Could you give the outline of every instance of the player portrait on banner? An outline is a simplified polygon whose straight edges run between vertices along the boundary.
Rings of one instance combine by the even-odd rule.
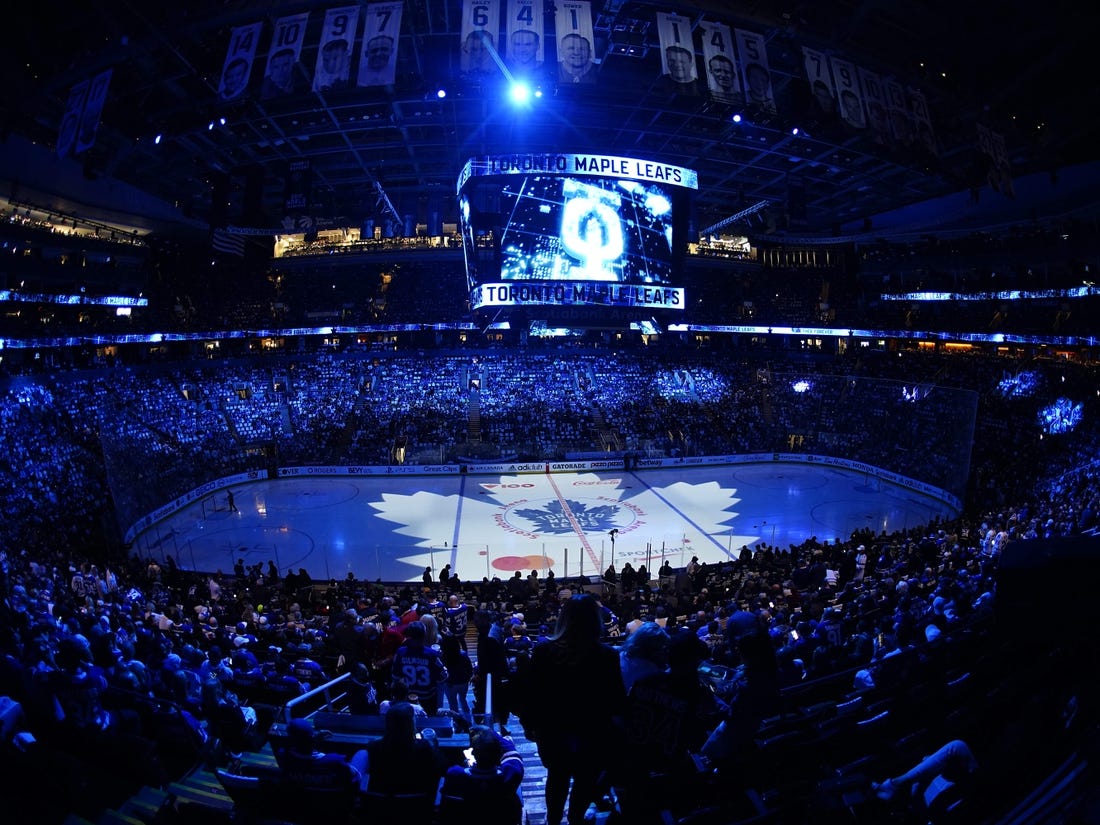
[[[899,146],[906,147],[912,144],[913,134],[906,95],[901,84],[895,80],[884,81],[891,134],[895,143]]]
[[[350,82],[350,67],[352,50],[356,35],[359,12],[359,6],[346,6],[327,10],[321,31],[312,87],[314,91],[325,92],[346,89]]]
[[[560,84],[581,84],[594,82],[596,61],[594,47],[595,42],[591,14],[591,6],[588,0],[563,0],[555,4],[555,32],[557,40],[558,78]]]
[[[805,71],[810,92],[809,115],[810,121],[817,125],[827,126],[835,121],[837,114],[836,98],[829,66],[828,57],[820,51],[804,46],[803,51]]]
[[[262,26],[261,22],[233,28],[223,67],[218,93],[219,97],[225,101],[234,100],[242,94],[247,86]]]
[[[541,74],[545,56],[543,10],[542,0],[508,0],[505,51],[505,63],[516,77],[532,78]]]
[[[496,61],[499,57],[500,5],[499,0],[465,0],[463,8],[462,31],[462,50],[460,60],[460,68],[463,76],[470,80],[479,81],[495,75],[500,71]]]
[[[656,16],[661,53],[662,73],[670,90],[680,94],[697,94],[696,82],[698,75],[693,40],[691,21],[676,14],[658,12]]]
[[[399,41],[403,2],[368,3],[364,10],[364,29],[357,81],[357,86],[388,86],[393,85],[396,73],[397,47]]]
[[[265,100],[287,95],[297,91],[298,83],[297,67],[308,20],[308,12],[281,18],[276,21],[271,45],[268,54],[267,67],[262,83],[260,97]]]
[[[736,28],[735,33],[745,91],[745,101],[756,115],[771,115],[777,112],[769,65],[764,37],[757,33]]]
[[[878,74],[860,67],[857,70],[871,139],[882,146],[890,143],[890,134],[884,86]]]
[[[737,103],[743,101],[741,83],[737,70],[733,42],[729,27],[723,24],[704,21],[700,25],[702,36],[703,55],[708,89],[715,99],[728,103]]]
[[[868,125],[864,114],[862,97],[855,66],[850,62],[834,56],[830,60],[838,97],[840,117],[846,124],[854,129],[864,129]]]
[[[918,90],[910,88],[907,93],[915,131],[914,141],[918,148],[930,155],[938,156],[938,149],[925,96]]]

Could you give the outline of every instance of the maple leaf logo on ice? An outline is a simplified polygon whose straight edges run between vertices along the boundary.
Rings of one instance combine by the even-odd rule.
[[[615,518],[620,509],[616,506],[606,505],[589,506],[583,502],[567,499],[564,503],[555,501],[549,502],[543,509],[517,508],[513,511],[516,515],[531,521],[533,532],[548,534],[564,534],[575,533],[579,527],[583,532],[604,532],[616,526]]]

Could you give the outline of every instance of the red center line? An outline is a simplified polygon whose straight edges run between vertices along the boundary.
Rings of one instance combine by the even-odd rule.
[[[561,505],[565,514],[578,537],[582,545],[582,549],[586,550],[588,554],[594,570],[599,574],[599,560],[575,516],[572,512],[569,506],[555,482],[552,474],[547,473],[546,476],[554,492],[557,499]]]

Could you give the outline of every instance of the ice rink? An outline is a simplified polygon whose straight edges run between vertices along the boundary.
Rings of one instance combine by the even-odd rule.
[[[784,548],[814,536],[823,541],[848,538],[856,529],[892,532],[955,516],[950,506],[931,497],[851,470],[802,464],[762,463],[651,470],[499,475],[353,476],[309,476],[252,482],[231,487],[238,512],[228,510],[225,491],[190,505],[146,531],[134,542],[133,552],[160,559],[171,553],[183,569],[231,571],[238,557],[250,565],[274,561],[280,571],[305,569],[316,580],[343,579],[350,571],[359,579],[418,582],[426,565],[437,571],[446,564],[465,581],[553,569],[556,576],[597,575],[610,564],[645,563],[653,573],[666,557],[677,568],[695,556],[710,564],[762,542]]]

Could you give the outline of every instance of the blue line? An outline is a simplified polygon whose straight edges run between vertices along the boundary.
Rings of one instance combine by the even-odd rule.
[[[697,531],[718,548],[728,557],[732,559],[735,557],[712,536],[707,534],[705,530],[693,521],[680,510],[672,504],[643,479],[631,470],[630,475],[660,500],[671,510],[675,513],[684,521],[696,528]],[[733,528],[730,527],[731,533]]]
[[[460,484],[458,499],[458,504],[451,544],[451,550],[449,562],[453,569],[457,569],[457,552],[462,510],[464,499],[464,490],[468,477],[464,474],[459,476]]]

